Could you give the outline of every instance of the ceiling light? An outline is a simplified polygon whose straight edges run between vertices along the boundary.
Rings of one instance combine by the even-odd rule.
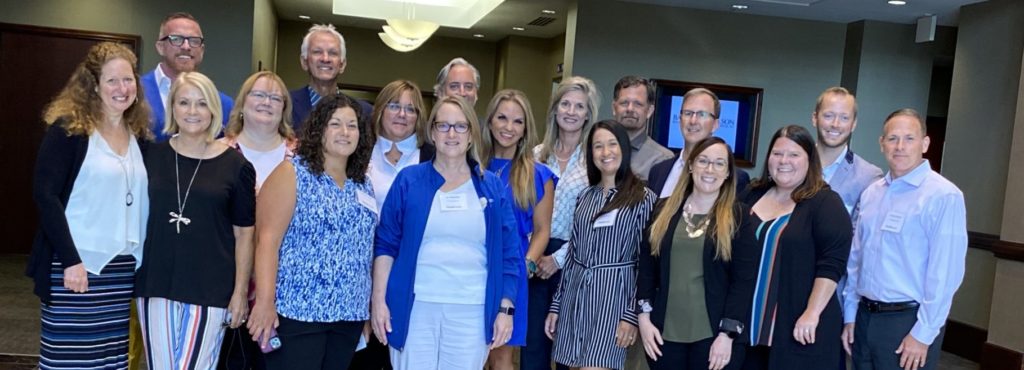
[[[902,0],[889,0],[887,3],[891,5],[897,5],[897,6],[906,4],[906,1]]]
[[[426,41],[424,40],[417,42],[404,38],[397,40],[387,33],[381,32],[377,34],[384,44],[394,50],[401,52],[408,52],[416,49]]]
[[[735,10],[743,10],[748,9],[748,6],[746,5],[739,4],[735,4],[730,7]]]
[[[517,31],[525,31],[525,28],[517,26],[515,26],[511,28],[514,30]]]
[[[420,20],[408,19],[387,19],[387,25],[389,26],[401,36],[412,39],[423,39],[424,41],[432,35],[439,27],[438,23]]]
[[[555,14],[557,13],[553,10],[544,9],[544,10],[540,11],[544,14]]]
[[[311,19],[311,17],[306,15],[299,15],[298,18],[300,19],[307,20]]]
[[[477,33],[479,34],[474,34],[473,37],[478,38],[483,38],[486,36],[483,34],[481,34]]]

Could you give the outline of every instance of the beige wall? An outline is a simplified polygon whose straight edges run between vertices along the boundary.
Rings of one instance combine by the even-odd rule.
[[[499,47],[498,89],[510,88],[523,91],[529,98],[535,122],[535,129],[539,138],[543,137],[546,124],[545,118],[550,99],[552,80],[556,74],[556,65],[561,62],[561,49],[556,46],[563,37],[557,37],[550,39],[542,39],[517,36],[510,36],[500,42]],[[556,58],[558,62],[552,63]]]
[[[277,15],[271,0],[254,0],[254,7],[252,45],[253,45],[251,70],[254,72],[261,70],[275,70],[277,53],[276,51],[278,26]]]
[[[475,66],[481,74],[481,84],[476,111],[482,115],[495,90],[497,58],[497,43],[490,42],[435,36],[418,49],[407,53],[400,53],[389,48],[380,41],[376,30],[361,29],[336,25],[346,40],[348,64],[339,79],[339,83],[369,86],[379,88],[396,79],[406,79],[416,82],[423,91],[432,91],[438,73],[443,66],[455,57],[463,57]],[[299,61],[301,42],[311,24],[303,22],[280,21],[278,31],[277,72],[293,90],[308,83],[308,76],[301,68]]]
[[[992,253],[981,249],[969,248],[966,259],[966,269],[964,279],[954,299],[949,315],[949,319],[974,326],[983,329],[988,329],[991,321],[990,314],[992,303],[997,260]]]

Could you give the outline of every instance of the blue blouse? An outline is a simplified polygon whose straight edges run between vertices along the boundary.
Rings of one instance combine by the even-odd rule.
[[[368,208],[359,201],[359,192],[365,193],[364,198],[373,206],[373,192],[369,177],[362,185],[349,178],[340,189],[330,175],[314,175],[298,156],[291,160],[296,172],[296,198],[295,211],[281,245],[276,286],[276,306],[279,314],[291,319],[308,322],[360,321],[368,319],[371,287],[371,268],[373,240],[377,219],[375,211]]]

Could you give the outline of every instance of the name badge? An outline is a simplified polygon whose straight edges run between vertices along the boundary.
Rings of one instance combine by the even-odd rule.
[[[365,192],[360,190],[356,191],[357,200],[360,204],[375,213],[379,213],[377,207],[375,198],[371,196]]]
[[[888,213],[885,218],[881,227],[882,230],[887,231],[898,233],[901,232],[905,219],[905,215],[901,213],[893,211]]]
[[[458,194],[442,194],[440,201],[441,201],[441,211],[463,211],[468,210],[468,201],[466,196],[463,192]]]
[[[593,228],[595,229],[605,227],[614,226],[617,216],[619,209],[615,209],[599,217],[594,221]]]

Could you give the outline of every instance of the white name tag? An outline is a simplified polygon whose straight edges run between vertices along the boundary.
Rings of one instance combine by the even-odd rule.
[[[905,215],[901,213],[893,211],[887,214],[885,218],[881,227],[882,230],[887,231],[898,233],[901,232],[905,219]]]
[[[605,227],[614,226],[619,209],[615,209],[597,218],[594,222],[593,228],[600,228]]]
[[[442,194],[440,198],[441,206],[441,211],[463,211],[468,210],[468,201],[466,196],[463,192],[458,194]]]
[[[365,192],[357,189],[356,193],[357,199],[360,204],[375,213],[379,213],[376,204],[376,200],[371,196]]]

